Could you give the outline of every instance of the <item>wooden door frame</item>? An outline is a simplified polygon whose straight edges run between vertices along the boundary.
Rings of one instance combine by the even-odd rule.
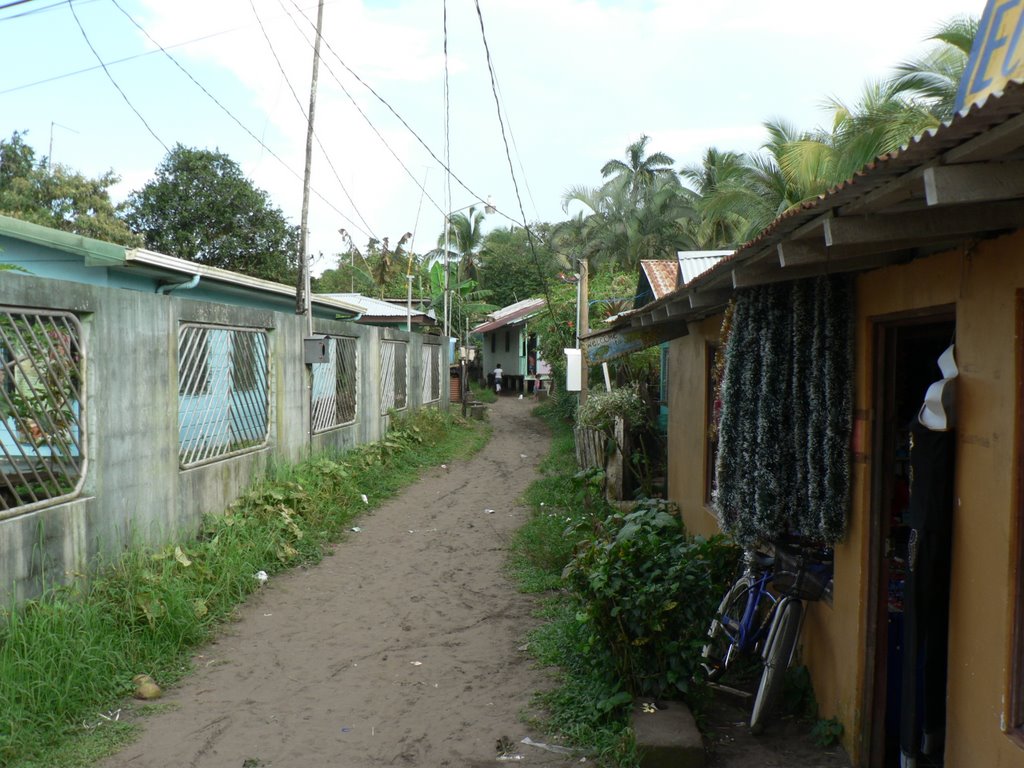
[[[881,577],[883,534],[882,510],[885,487],[882,469],[886,450],[885,419],[892,417],[886,395],[891,384],[887,379],[892,351],[890,334],[903,327],[947,323],[956,323],[956,304],[948,304],[869,317],[872,348],[868,357],[872,367],[870,371],[871,399],[869,406],[871,430],[871,456],[868,464],[870,475],[870,498],[867,523],[868,539],[866,558],[867,580],[864,621],[865,631],[865,662],[863,676],[863,697],[861,705],[860,758],[858,763],[863,766],[881,765],[885,728],[885,657],[879,657],[880,634],[885,626],[882,621],[887,603],[881,599]]]

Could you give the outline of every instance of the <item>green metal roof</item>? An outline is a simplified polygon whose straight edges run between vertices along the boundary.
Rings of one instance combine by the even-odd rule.
[[[0,215],[0,236],[8,237],[76,254],[84,257],[86,266],[114,266],[125,264],[126,247],[98,240],[9,217]]]

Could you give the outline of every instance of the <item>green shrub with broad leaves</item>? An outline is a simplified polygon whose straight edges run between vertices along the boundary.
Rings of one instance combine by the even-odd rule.
[[[635,696],[690,698],[706,630],[730,579],[736,574],[738,550],[722,537],[705,538],[687,536],[679,517],[670,503],[657,499],[643,499],[631,513],[614,513],[595,526],[594,535],[586,537],[564,572],[567,581],[580,598],[583,607],[578,618],[589,625],[591,648],[609,657],[626,688]]]

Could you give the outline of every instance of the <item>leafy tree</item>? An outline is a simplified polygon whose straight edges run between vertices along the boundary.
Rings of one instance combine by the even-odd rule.
[[[141,246],[141,239],[132,233],[118,216],[121,209],[110,200],[109,190],[120,178],[111,170],[95,178],[87,177],[62,165],[51,166],[47,158],[38,160],[32,147],[25,142],[24,134],[16,131],[10,139],[0,140],[0,214],[84,236],[130,246]]]
[[[481,270],[486,277],[486,286],[490,293],[490,302],[502,308],[526,298],[544,296],[545,284],[554,279],[558,272],[568,269],[568,260],[558,258],[550,243],[550,226],[542,224],[530,226],[534,237],[529,238],[525,229],[518,227],[495,229],[485,235],[482,249]]]
[[[487,313],[500,308],[488,302],[490,292],[479,287],[476,281],[470,278],[459,278],[449,274],[448,288],[451,295],[451,327],[453,336],[461,336]],[[435,262],[429,271],[429,280],[431,304],[439,315],[444,304],[445,281],[444,277],[445,265],[440,262]]]
[[[367,295],[375,294],[383,298],[405,298],[407,291],[407,273],[414,275],[414,295],[426,295],[427,274],[421,258],[405,250],[405,244],[411,236],[410,232],[403,235],[395,249],[391,250],[387,236],[380,241],[372,237],[362,251],[354,243],[346,230],[342,229],[341,233],[348,249],[337,257],[337,266],[322,273],[320,277],[313,279],[313,291],[319,293],[361,293]]]
[[[237,163],[222,152],[190,148],[178,144],[171,150],[157,169],[155,178],[129,196],[126,220],[134,231],[142,235],[147,247],[173,256],[270,280],[291,284],[297,276],[299,232],[271,202],[267,193],[257,188],[243,174]]]

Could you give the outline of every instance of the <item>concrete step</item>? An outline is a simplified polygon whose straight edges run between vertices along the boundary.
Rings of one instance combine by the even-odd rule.
[[[641,699],[633,710],[632,721],[641,768],[705,768],[705,752],[702,738],[691,712],[684,702],[658,702],[656,706],[651,702],[644,703]]]

